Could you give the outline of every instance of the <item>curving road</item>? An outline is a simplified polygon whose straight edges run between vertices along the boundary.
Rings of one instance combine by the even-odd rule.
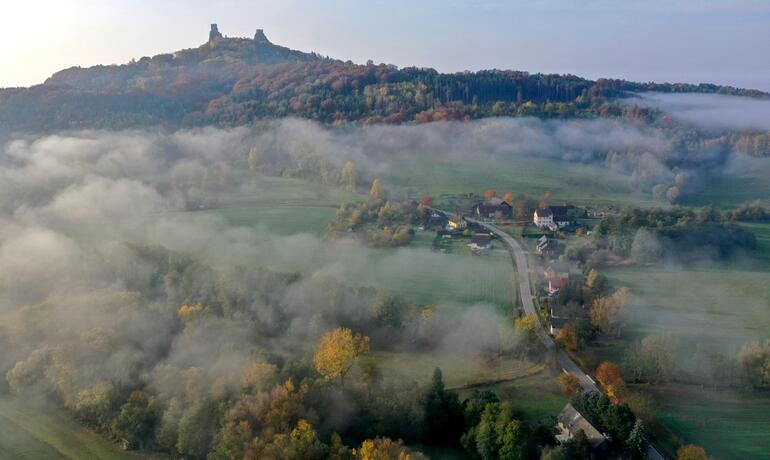
[[[547,332],[534,305],[529,276],[528,264],[525,250],[515,239],[495,225],[466,217],[466,221],[481,227],[498,236],[505,245],[512,258],[519,275],[519,288],[522,305],[525,313],[534,315],[538,318],[537,333],[546,348],[553,351],[560,366],[564,372],[569,372],[576,376],[585,392],[600,392],[594,381],[559,347]],[[647,456],[653,460],[666,460],[651,443],[647,443]],[[437,209],[432,209],[453,220],[458,218],[457,214]]]

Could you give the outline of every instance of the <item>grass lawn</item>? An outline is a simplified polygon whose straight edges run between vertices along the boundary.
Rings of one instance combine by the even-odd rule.
[[[44,460],[53,459],[136,460],[144,457],[121,450],[99,435],[79,425],[66,415],[52,408],[38,409],[29,404],[3,397],[0,401],[0,459],[27,459]]]
[[[719,459],[770,459],[770,416],[770,397],[766,394],[760,394],[749,392],[731,392],[723,390],[717,391],[687,386],[670,385],[658,388],[647,389],[653,396],[660,407],[659,416],[662,422],[687,443],[693,443],[704,447],[709,454]]]

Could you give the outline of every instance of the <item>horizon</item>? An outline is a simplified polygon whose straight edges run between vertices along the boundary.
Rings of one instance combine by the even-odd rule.
[[[619,5],[597,0],[576,8],[564,0],[554,2],[522,1],[512,5],[494,1],[450,2],[440,7],[433,0],[410,6],[406,11],[375,0],[360,8],[348,1],[328,6],[321,0],[305,2],[291,1],[278,5],[231,0],[215,7],[199,2],[166,1],[155,7],[145,0],[130,5],[124,0],[97,5],[89,0],[77,0],[66,6],[46,0],[35,3],[15,3],[6,7],[12,20],[0,32],[0,61],[7,70],[0,75],[0,87],[25,87],[43,83],[52,74],[65,68],[128,63],[133,59],[199,46],[207,40],[209,24],[216,23],[224,36],[249,38],[260,27],[274,44],[362,64],[370,59],[377,63],[434,68],[441,72],[475,71],[496,68],[542,73],[572,74],[590,79],[615,78],[636,81],[711,83],[770,91],[770,65],[753,57],[762,55],[764,44],[770,42],[770,33],[765,26],[770,18],[770,7],[757,1],[721,2],[695,2],[684,0],[664,5],[659,1],[644,3],[632,1]],[[176,21],[174,28],[168,27],[168,20]]]

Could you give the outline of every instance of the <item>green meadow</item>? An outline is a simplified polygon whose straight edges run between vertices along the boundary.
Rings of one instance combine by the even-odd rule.
[[[240,192],[224,195],[218,207],[194,212],[219,216],[225,219],[230,225],[265,229],[275,234],[288,235],[307,233],[322,236],[325,232],[327,224],[333,219],[337,208],[341,202],[360,200],[362,196],[344,191],[338,187],[294,179],[263,176],[259,176],[241,188]]]
[[[601,166],[572,163],[558,160],[513,155],[505,160],[481,159],[472,160],[444,159],[440,161],[417,154],[408,159],[402,159],[390,169],[390,173],[386,178],[388,183],[411,196],[432,195],[437,205],[453,205],[452,198],[459,194],[473,192],[478,194],[487,189],[494,189],[500,194],[507,192],[538,198],[551,191],[553,202],[571,201],[577,204],[621,207],[632,206],[650,206],[659,205],[650,196],[631,192],[628,185],[628,177],[616,174]]]
[[[135,460],[145,458],[137,454],[125,452],[98,434],[79,425],[68,416],[51,407],[38,408],[31,404],[6,398],[0,398],[0,459],[54,460]]]
[[[686,443],[694,443],[704,447],[712,458],[723,459],[770,459],[770,418],[767,414],[770,409],[770,398],[765,394],[748,391],[715,390],[690,386],[666,385],[668,386],[645,388],[654,398],[659,407],[658,416],[664,424]]]
[[[743,344],[751,340],[764,340],[770,336],[770,223],[751,223],[742,225],[756,234],[758,242],[758,251],[737,261],[716,263],[693,267],[678,267],[620,268],[604,271],[614,285],[628,287],[634,297],[628,312],[628,325],[624,340],[611,341],[596,349],[602,358],[617,361],[621,360],[628,343],[651,334],[670,334],[687,350],[699,349],[735,356]],[[770,430],[770,419],[767,415],[770,404],[770,395],[760,391],[720,389],[705,389],[695,385],[642,386],[637,389],[650,392],[658,403],[660,420],[683,442],[701,445],[717,458],[770,458],[770,446],[767,435]],[[688,366],[687,356],[681,356],[680,364]]]

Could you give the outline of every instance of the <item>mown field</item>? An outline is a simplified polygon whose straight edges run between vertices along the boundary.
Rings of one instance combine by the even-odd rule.
[[[147,457],[123,451],[99,435],[79,425],[67,416],[50,407],[39,409],[28,403],[7,398],[0,398],[0,455],[1,459],[60,460],[64,459],[79,460],[137,460]]]

